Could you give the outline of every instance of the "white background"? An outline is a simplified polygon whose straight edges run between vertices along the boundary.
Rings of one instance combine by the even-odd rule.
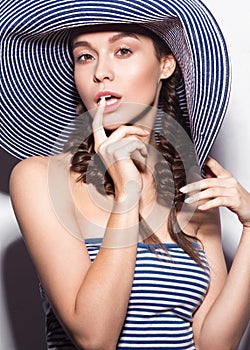
[[[44,333],[44,328],[41,304],[38,292],[36,276],[32,264],[23,244],[20,233],[13,214],[8,194],[6,192],[9,170],[13,164],[13,160],[7,160],[5,155],[1,152],[1,182],[0,203],[1,207],[0,214],[0,231],[1,243],[0,256],[1,262],[0,309],[1,341],[0,350],[45,350]],[[214,14],[221,27],[229,46],[233,70],[232,93],[227,115],[218,138],[212,152],[213,156],[226,168],[231,171],[240,182],[250,191],[250,90],[249,86],[250,76],[250,0],[204,0],[206,4]],[[241,227],[235,215],[224,209],[220,211],[222,215],[223,239],[224,250],[229,265],[233,258],[241,232]],[[250,350],[250,328],[243,339],[239,350]]]

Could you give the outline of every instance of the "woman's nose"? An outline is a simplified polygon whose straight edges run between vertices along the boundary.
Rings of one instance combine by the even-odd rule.
[[[104,58],[98,62],[94,75],[93,80],[95,82],[101,82],[106,79],[112,81],[114,78],[114,74],[111,62],[109,62],[108,58]]]

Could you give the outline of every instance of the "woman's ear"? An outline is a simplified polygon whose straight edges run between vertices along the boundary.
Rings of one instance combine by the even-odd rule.
[[[161,74],[160,79],[166,79],[170,77],[173,73],[176,67],[176,61],[173,55],[166,55],[168,56],[164,56],[161,60]]]

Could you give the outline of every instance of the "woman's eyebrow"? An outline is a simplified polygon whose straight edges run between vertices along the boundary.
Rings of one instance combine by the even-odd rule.
[[[109,38],[108,42],[113,43],[125,37],[130,37],[134,38],[138,40],[140,40],[138,36],[136,34],[128,32],[120,32],[122,33],[118,33]],[[73,50],[78,47],[87,47],[92,48],[92,46],[90,42],[83,40],[78,40],[80,41],[76,41],[73,45]]]
[[[134,33],[126,32],[123,32],[116,34],[112,36],[109,40],[110,43],[112,43],[125,37],[129,37],[136,38],[134,39],[140,40],[138,36]]]
[[[78,47],[87,47],[92,48],[91,44],[87,41],[75,41],[77,42],[73,43],[73,50]]]

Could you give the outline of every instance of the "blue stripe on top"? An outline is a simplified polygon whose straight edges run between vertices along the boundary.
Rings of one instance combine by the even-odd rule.
[[[192,330],[192,320],[193,314],[204,298],[208,288],[209,282],[209,272],[208,268],[202,268],[195,262],[176,244],[165,244],[169,254],[160,247],[156,247],[156,253],[152,252],[148,244],[139,242],[138,247],[134,278],[131,294],[124,326],[118,344],[117,349],[161,349],[195,349]],[[100,248],[100,243],[93,243],[86,243],[91,260],[93,262]],[[204,251],[200,250],[200,255],[204,263],[204,266],[208,266]]]
[[[117,349],[170,349],[174,350],[195,349],[193,337],[192,326],[193,315],[203,300],[208,289],[210,277],[208,265],[204,251],[196,247],[204,264],[203,268],[193,261],[185,251],[176,244],[164,244],[168,251],[163,250],[159,245],[155,247],[155,252],[153,252],[148,244],[139,242],[138,246],[134,278],[131,293],[124,325],[119,338]],[[62,328],[59,332],[58,324],[54,335],[52,326],[47,333],[47,338],[49,349],[64,349],[65,335]],[[101,240],[97,239],[87,240],[86,244],[92,263],[98,253],[101,245]],[[52,322],[53,315],[52,310],[47,313],[47,324]],[[67,342],[65,350],[70,348]],[[73,345],[71,349],[75,349]]]

